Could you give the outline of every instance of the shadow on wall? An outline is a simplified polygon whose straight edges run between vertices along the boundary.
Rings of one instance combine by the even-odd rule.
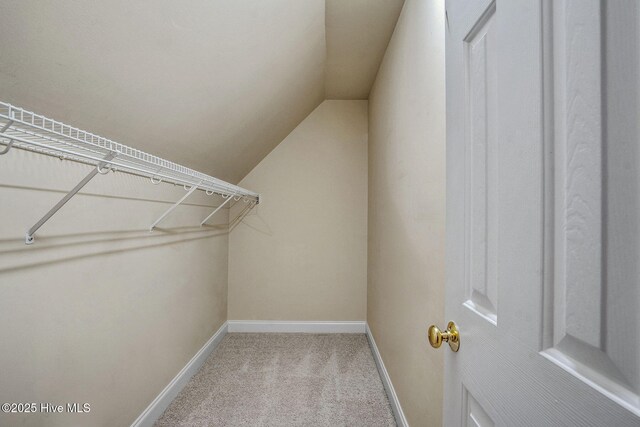
[[[230,232],[241,223],[255,231],[265,235],[271,236],[273,235],[273,231],[264,219],[259,213],[259,206],[255,206],[254,208],[245,209],[232,220],[229,222],[229,232]]]
[[[78,419],[76,414],[61,414],[54,420],[44,414],[13,414],[11,420],[0,414],[0,425],[86,425],[129,425],[185,365],[227,318],[228,234],[228,208],[220,209],[202,228],[198,225],[224,201],[221,196],[195,191],[150,233],[149,227],[187,193],[183,187],[165,183],[153,185],[149,179],[120,172],[96,176],[37,232],[33,245],[25,246],[25,232],[91,171],[90,166],[19,150],[13,150],[0,160],[0,321],[14,326],[0,331],[0,366],[7,366],[0,382],[0,401],[73,402],[80,400],[91,403],[91,411]]]
[[[16,239],[0,240],[0,254],[8,254],[21,255],[22,262],[26,253],[37,255],[41,260],[20,263],[3,261],[0,265],[0,274],[40,266],[48,265],[106,255],[179,244],[198,240],[219,237],[229,233],[225,224],[216,226],[207,226],[203,228],[186,227],[167,229],[158,228],[152,233],[147,230],[98,232],[94,233],[80,233],[62,236],[38,237],[38,246],[27,246],[21,242],[22,247],[16,247]],[[77,248],[73,255],[55,257],[62,248]],[[106,238],[97,238],[89,240],[69,241],[77,237],[102,236]],[[117,249],[104,249],[105,244],[121,244]],[[121,237],[111,237],[119,234]]]
[[[161,194],[147,191],[143,186],[133,194],[114,195],[106,191],[80,192],[65,206],[50,219],[36,236],[36,242],[32,245],[25,245],[23,238],[17,237],[37,218],[44,214],[67,191],[39,186],[23,186],[2,183],[0,187],[4,199],[12,202],[5,205],[3,211],[2,237],[0,241],[0,274],[43,266],[102,256],[174,245],[206,239],[213,239],[227,235],[230,230],[227,225],[227,209],[223,210],[202,227],[198,225],[181,226],[180,223],[197,224],[220,204],[209,198],[194,196],[192,201],[187,201],[179,206],[166,221],[166,225],[150,232],[147,224],[174,203],[180,193],[180,187],[167,184]],[[32,201],[43,199],[47,201],[39,205]],[[236,219],[236,223],[242,220],[248,210]],[[114,226],[123,228],[117,229],[108,229]],[[89,230],[79,232],[75,229]]]

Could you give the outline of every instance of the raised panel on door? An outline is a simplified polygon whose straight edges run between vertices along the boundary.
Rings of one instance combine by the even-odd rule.
[[[639,123],[640,5],[632,1],[564,0],[447,0],[447,269],[446,316],[459,324],[461,340],[459,353],[445,352],[445,425],[639,426],[640,356],[640,163]]]
[[[554,150],[553,275],[551,307],[546,311],[551,327],[544,355],[559,366],[630,410],[640,414],[640,279],[638,268],[640,233],[638,207],[640,191],[638,176],[638,44],[638,5],[633,1],[608,3],[596,0],[584,0],[579,3],[559,2],[554,4],[554,66],[555,132]],[[635,32],[636,38],[627,38]]]
[[[464,412],[463,425],[465,427],[493,427],[495,423],[471,393],[465,388],[463,390],[462,404]]]
[[[464,129],[466,138],[465,143],[465,252],[465,277],[466,297],[465,306],[493,324],[497,323],[498,292],[497,285],[497,171],[496,147],[497,93],[497,66],[496,35],[494,23],[495,13],[495,2],[491,2],[472,25],[463,41],[465,84],[465,114]]]

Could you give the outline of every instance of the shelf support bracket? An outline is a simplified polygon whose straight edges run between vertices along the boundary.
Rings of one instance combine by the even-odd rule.
[[[13,124],[14,123],[13,120],[8,120],[8,122],[0,129],[0,133],[2,133],[4,134]]]
[[[153,231],[160,222],[179,205],[190,196],[193,192],[197,190],[202,181],[197,184],[192,186],[186,194],[179,200],[175,203],[156,220],[151,226],[149,232]]]
[[[209,215],[200,223],[200,226],[202,226],[212,217],[229,202],[231,201],[231,199],[236,195],[229,195],[229,197],[220,205]]]
[[[70,191],[50,210],[26,232],[25,241],[27,245],[33,244],[34,240],[34,235],[39,228],[43,225],[61,208],[90,181],[98,174],[100,169],[104,167],[107,163],[115,157],[115,153],[110,153],[102,159],[103,160]]]
[[[231,231],[239,222],[243,220],[246,215],[257,205],[257,202],[252,202],[247,205],[247,206],[243,208],[240,212],[233,220],[229,222],[229,227]]]
[[[0,134],[4,137],[5,137],[10,141],[6,144],[6,148],[4,150],[0,151],[0,155],[2,155],[7,154],[13,145],[14,141],[14,140],[3,134],[10,128],[10,127],[13,123],[13,120],[9,120],[0,130]]]

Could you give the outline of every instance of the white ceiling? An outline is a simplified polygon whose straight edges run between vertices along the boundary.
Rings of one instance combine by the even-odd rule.
[[[366,99],[404,0],[325,0],[305,0],[114,0],[91,2],[79,0],[7,0],[0,3],[0,99],[233,182],[238,182],[325,98]]]

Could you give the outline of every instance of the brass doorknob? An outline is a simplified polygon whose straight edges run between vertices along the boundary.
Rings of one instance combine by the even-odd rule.
[[[447,330],[443,332],[435,325],[431,325],[428,330],[428,334],[430,345],[434,348],[439,348],[443,341],[448,342],[450,347],[453,352],[458,352],[460,345],[460,334],[456,324],[452,320],[448,324]]]

